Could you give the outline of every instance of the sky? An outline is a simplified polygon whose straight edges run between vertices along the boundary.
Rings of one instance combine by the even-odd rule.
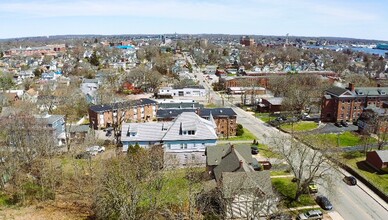
[[[388,40],[388,0],[383,0],[0,0],[0,38],[5,38],[75,34],[101,34],[105,35],[124,34],[166,34],[170,33],[187,34],[228,34],[261,35],[286,35],[287,33],[291,36],[320,36],[343,37],[382,40]]]

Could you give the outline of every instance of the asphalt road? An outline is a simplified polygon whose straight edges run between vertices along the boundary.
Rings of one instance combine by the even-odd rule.
[[[320,187],[319,193],[328,197],[334,206],[334,211],[336,211],[346,220],[351,220],[388,219],[388,205],[374,193],[371,191],[363,184],[359,180],[357,186],[349,186],[342,181],[344,174],[348,175],[345,170],[340,169],[339,171],[333,171],[334,179],[332,190],[329,194],[323,187]],[[270,146],[272,139],[277,138],[289,137],[289,135],[269,126],[249,113],[239,108],[235,107],[232,109],[238,114],[237,121],[259,138],[259,141]]]
[[[324,187],[320,187],[319,194],[325,195],[329,198],[333,205],[334,209],[332,212],[338,212],[343,219],[348,220],[388,220],[388,204],[385,202],[358,180],[358,186],[349,186],[342,181],[342,180],[345,175],[349,175],[345,170],[339,169],[333,172],[332,170],[334,179],[330,192],[326,191]],[[269,146],[273,140],[273,139],[278,138],[290,137],[289,134],[282,132],[275,128],[266,124],[252,115],[252,114],[232,105],[227,101],[222,99],[218,93],[214,92],[203,76],[199,69],[195,69],[194,72],[202,85],[207,89],[209,89],[210,99],[211,103],[222,104],[225,106],[231,106],[237,114],[237,122],[241,124],[258,138],[260,142]]]

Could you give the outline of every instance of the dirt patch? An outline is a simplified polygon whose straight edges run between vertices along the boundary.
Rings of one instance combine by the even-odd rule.
[[[41,202],[33,205],[22,207],[17,207],[13,206],[9,207],[0,207],[0,220],[23,220],[27,219],[32,220],[43,220],[41,219],[50,220],[72,220],[91,219],[92,212],[90,209],[90,203],[83,201],[66,201],[62,198],[57,198],[57,201]]]

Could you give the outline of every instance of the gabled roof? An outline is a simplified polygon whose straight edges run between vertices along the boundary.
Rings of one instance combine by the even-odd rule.
[[[377,150],[375,151],[378,156],[379,156],[383,163],[384,162],[388,162],[388,150]]]
[[[231,147],[228,154],[221,158],[221,161],[218,166],[216,166],[213,170],[215,178],[217,182],[221,180],[222,174],[225,172],[253,172],[254,170],[250,163],[247,161],[245,161],[244,157],[237,151],[236,151],[234,147]],[[250,160],[251,162],[252,160],[252,155]]]
[[[211,166],[215,165],[219,165],[221,163],[221,159],[231,152],[231,145],[218,145],[216,146],[208,146],[206,150],[207,154],[207,165]],[[234,145],[234,149],[243,157],[246,162],[251,163],[252,161],[251,149],[249,145]]]
[[[193,112],[182,112],[174,121],[170,122],[159,122],[137,123],[123,123],[121,133],[121,141],[142,142],[148,142],[170,141],[205,140],[216,140],[217,137],[214,125],[209,121],[201,118]],[[196,131],[194,135],[184,135],[182,132],[192,130]],[[132,132],[136,132],[136,136],[127,136],[127,131]]]
[[[332,87],[326,90],[326,93],[328,93],[335,96],[339,96],[346,92],[347,91],[349,90],[339,87],[335,86],[333,87]]]
[[[164,141],[183,140],[213,140],[218,138],[213,123],[200,117],[193,112],[184,112],[178,116],[173,122],[167,133],[165,135],[162,140]],[[182,129],[187,131],[188,130],[195,130],[195,135],[182,135]]]
[[[254,172],[226,172],[222,173],[222,182],[223,198],[233,198],[237,194],[243,193],[248,191],[257,195],[268,196],[273,195],[272,184],[270,179],[270,175],[269,171],[258,171]]]

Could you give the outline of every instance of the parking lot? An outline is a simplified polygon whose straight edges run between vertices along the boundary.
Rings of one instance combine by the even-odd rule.
[[[309,132],[310,133],[320,134],[329,133],[338,133],[348,131],[357,131],[358,129],[358,127],[357,126],[350,123],[349,122],[348,127],[338,127],[333,124],[335,123],[325,123],[318,128],[314,130]]]

